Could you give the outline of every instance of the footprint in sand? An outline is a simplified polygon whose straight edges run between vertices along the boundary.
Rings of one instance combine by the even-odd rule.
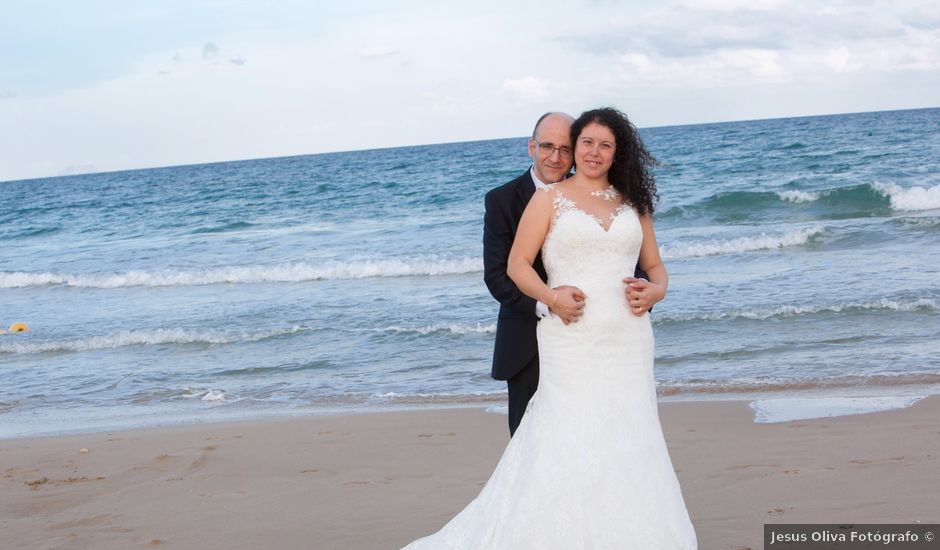
[[[105,476],[99,476],[93,479],[86,476],[80,477],[69,477],[64,479],[52,480],[47,477],[26,481],[23,483],[28,486],[33,490],[38,490],[40,486],[48,484],[55,485],[69,485],[83,482],[104,480]]]
[[[50,482],[49,478],[44,477],[39,479],[25,481],[24,484],[28,486],[33,490],[38,490],[40,486]]]
[[[51,526],[52,529],[60,529],[84,527],[103,524],[107,524],[115,518],[115,516],[108,514],[99,514],[70,521],[60,522]]]
[[[858,464],[862,465],[869,464],[881,464],[900,461],[908,459],[904,456],[899,456],[897,457],[893,457],[882,459],[855,459],[847,461],[853,464]]]
[[[761,467],[778,468],[780,467],[780,465],[774,464],[747,464],[743,465],[738,465],[728,468],[730,470],[744,469]]]

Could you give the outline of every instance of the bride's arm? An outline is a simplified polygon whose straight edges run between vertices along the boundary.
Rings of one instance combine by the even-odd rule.
[[[643,239],[640,251],[638,266],[647,273],[649,283],[629,276],[623,280],[628,284],[627,295],[629,306],[635,314],[640,315],[646,312],[654,305],[665,297],[668,284],[668,274],[662,261],[656,239],[652,217],[648,213],[639,217],[643,233]]]
[[[544,242],[549,230],[554,212],[553,200],[549,192],[536,191],[526,208],[520,220],[509,256],[506,271],[521,292],[548,305],[552,312],[560,316],[565,324],[575,320],[580,316],[585,297],[578,288],[565,285],[554,290],[546,285],[532,266]]]
[[[524,294],[544,303],[551,307],[554,299],[554,291],[543,282],[533,267],[534,260],[542,246],[550,226],[553,206],[548,193],[536,191],[523,213],[519,223],[509,256],[507,266],[507,273],[516,285]]]

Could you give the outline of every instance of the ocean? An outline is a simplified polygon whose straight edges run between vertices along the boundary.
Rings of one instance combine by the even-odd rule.
[[[489,377],[497,308],[482,281],[483,194],[527,170],[526,137],[139,170],[0,183],[0,325],[27,322],[29,332],[0,334],[0,438],[266,417],[505,403],[505,384]],[[656,376],[662,400],[832,396],[890,398],[940,393],[940,108],[641,129],[641,135],[661,164],[656,173],[661,200],[656,211],[656,232],[671,280],[667,299],[655,307]]]

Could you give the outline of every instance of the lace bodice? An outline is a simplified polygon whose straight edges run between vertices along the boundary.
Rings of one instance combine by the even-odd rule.
[[[542,248],[542,259],[549,279],[548,284],[553,287],[566,284],[578,286],[591,298],[591,289],[611,298],[618,297],[617,306],[626,306],[622,299],[624,277],[633,275],[643,238],[642,228],[637,213],[629,204],[618,201],[618,205],[611,212],[606,226],[600,218],[583,210],[555,186],[547,186],[544,192],[553,193],[554,216]],[[613,289],[617,295],[609,294]]]

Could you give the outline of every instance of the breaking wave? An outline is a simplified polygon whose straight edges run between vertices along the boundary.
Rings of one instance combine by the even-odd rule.
[[[258,283],[291,283],[322,280],[371,278],[377,277],[436,276],[482,272],[482,260],[474,258],[446,259],[427,258],[419,258],[410,260],[387,260],[352,262],[338,262],[322,265],[313,265],[306,263],[283,264],[274,266],[241,266],[189,271],[130,271],[122,273],[88,275],[45,272],[0,272],[0,288],[15,288],[58,285],[70,287],[101,288],[191,286],[203,285]]]

